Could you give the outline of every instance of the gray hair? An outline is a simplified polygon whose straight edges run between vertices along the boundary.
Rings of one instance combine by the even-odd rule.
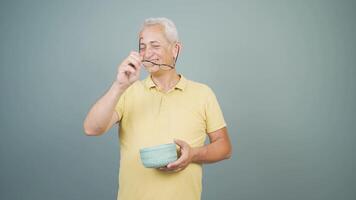
[[[161,25],[164,29],[165,34],[167,38],[171,43],[179,41],[177,29],[175,25],[172,20],[162,17],[158,17],[160,18],[146,18],[141,28],[140,32],[142,32],[145,27],[155,25]]]

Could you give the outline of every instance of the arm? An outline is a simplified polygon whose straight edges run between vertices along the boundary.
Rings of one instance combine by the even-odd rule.
[[[118,84],[117,81],[115,81],[105,95],[98,100],[92,107],[87,115],[83,125],[86,135],[91,136],[96,136],[100,135],[104,133],[111,128],[114,124],[118,122],[118,116],[115,110],[115,106],[117,102],[121,96],[124,91]]]
[[[118,70],[117,77],[111,87],[106,94],[102,97],[93,105],[86,118],[83,125],[84,130],[87,135],[91,136],[95,136],[100,135],[104,133],[110,129],[114,124],[118,122],[119,118],[115,110],[116,103],[117,103],[121,96],[127,88],[139,79],[140,75],[141,65],[141,61],[142,57],[136,52],[131,52],[129,56],[118,66]]]
[[[182,170],[186,168],[191,162],[198,163],[212,163],[231,158],[232,152],[232,146],[229,139],[227,130],[226,126],[216,131],[209,133],[210,144],[200,147],[192,148],[189,144],[182,140],[174,140],[181,148],[181,155],[178,160],[174,162],[169,164],[165,167],[159,168],[159,170],[164,171],[173,171],[177,172]]]
[[[213,163],[221,160],[228,159],[231,157],[232,152],[232,148],[229,137],[228,138],[227,127],[223,128],[208,134],[210,142],[211,143],[202,147],[194,148],[192,148],[192,162],[199,163]]]

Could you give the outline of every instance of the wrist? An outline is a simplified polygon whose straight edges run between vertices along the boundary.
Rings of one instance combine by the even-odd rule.
[[[115,94],[116,95],[121,95],[128,87],[129,86],[124,86],[121,84],[116,80],[117,81],[114,81],[111,87],[111,89]]]
[[[192,147],[191,154],[191,162],[198,163],[200,163],[201,158],[205,151],[205,148],[203,147],[194,147],[193,149]]]
[[[122,91],[122,92],[126,90],[128,87],[129,86],[123,85],[123,84],[118,81],[120,80],[115,80],[112,85],[112,89],[113,88],[118,91]]]

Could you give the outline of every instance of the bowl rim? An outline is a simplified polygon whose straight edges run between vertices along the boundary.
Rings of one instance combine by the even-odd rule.
[[[149,151],[159,150],[163,148],[169,147],[173,147],[173,145],[176,149],[176,144],[174,143],[165,143],[167,144],[162,144],[148,147],[142,148],[141,147],[140,152],[144,152]]]

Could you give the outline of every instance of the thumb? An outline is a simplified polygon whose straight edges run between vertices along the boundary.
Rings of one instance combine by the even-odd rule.
[[[174,139],[174,141],[178,146],[183,147],[184,147],[186,143],[182,140],[178,139]]]

